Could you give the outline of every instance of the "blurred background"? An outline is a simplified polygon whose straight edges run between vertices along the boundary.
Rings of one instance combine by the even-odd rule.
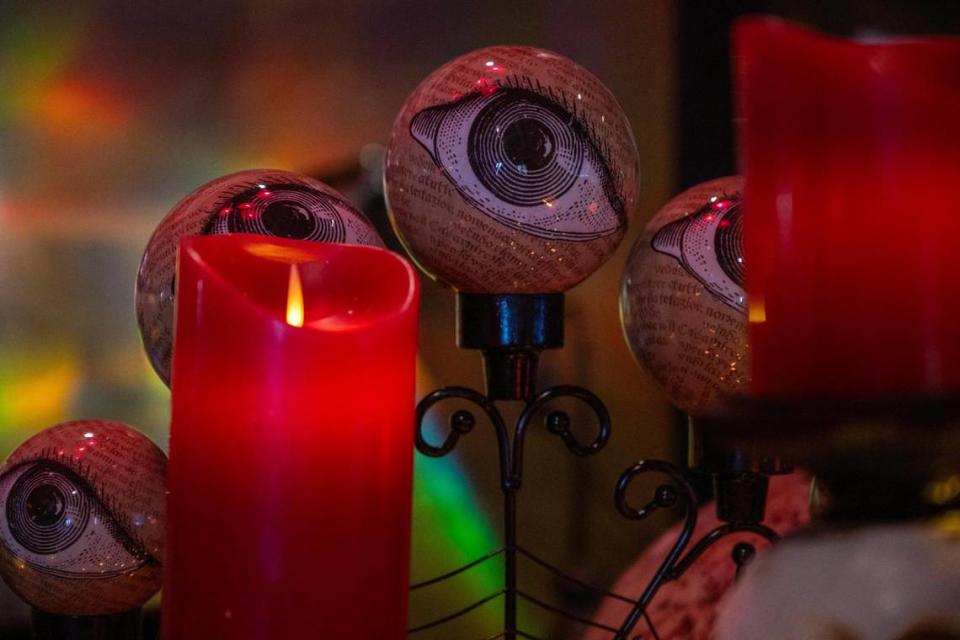
[[[606,586],[668,521],[669,515],[641,525],[617,517],[611,500],[616,476],[639,457],[681,458],[685,424],[634,362],[621,336],[617,300],[622,266],[633,240],[661,204],[684,187],[733,172],[727,29],[731,18],[746,11],[778,13],[838,33],[957,30],[958,9],[948,3],[858,1],[841,3],[765,2],[491,0],[479,4],[441,0],[274,1],[270,0],[0,2],[0,457],[36,431],[71,418],[106,418],[131,424],[166,446],[170,395],[146,362],[137,332],[133,296],[136,268],[151,231],[177,200],[198,185],[225,173],[259,166],[311,173],[341,190],[369,213],[395,248],[381,199],[381,157],[394,118],[409,92],[433,69],[468,50],[496,44],[524,44],[558,51],[589,69],[611,88],[630,119],[640,152],[642,193],[635,223],[619,250],[600,271],[568,294],[567,346],[542,358],[541,385],[563,382],[587,386],[606,401],[615,429],[606,451],[592,459],[574,459],[556,438],[536,430],[529,435],[525,488],[520,499],[520,543],[589,582]],[[417,458],[412,579],[418,582],[499,548],[499,497],[493,439],[481,428],[445,460]],[[454,347],[453,294],[426,280],[423,291],[421,395],[443,383],[482,387],[479,355]],[[476,568],[443,587],[413,595],[411,624],[424,622],[498,590],[502,576],[496,563]],[[521,587],[549,602],[589,615],[596,603],[585,593],[568,591],[536,566],[521,565]],[[484,637],[497,633],[501,607],[491,602],[442,631],[422,638]],[[0,585],[0,638],[25,634],[27,611]],[[527,606],[524,628],[553,637],[575,637],[579,629]]]

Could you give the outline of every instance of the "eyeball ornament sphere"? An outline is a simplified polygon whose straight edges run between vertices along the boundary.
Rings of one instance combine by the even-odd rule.
[[[749,383],[741,195],[744,185],[740,177],[726,177],[697,185],[673,198],[657,213],[636,242],[627,261],[621,288],[621,318],[627,342],[639,362],[657,381],[673,404],[691,415],[723,413],[733,396],[747,391]]]
[[[594,75],[565,57],[540,49],[501,46],[478,50],[451,61],[427,77],[408,98],[394,124],[386,156],[385,186],[392,223],[412,257],[428,275],[461,292],[504,294],[564,292],[594,272],[615,250],[625,233],[638,196],[638,154],[629,123],[613,95]]]
[[[40,432],[16,449],[0,469],[0,572],[10,588],[35,609],[54,614],[77,615],[109,615],[137,609],[160,589],[164,531],[166,456],[148,437],[124,424],[96,419],[63,423]]]
[[[139,268],[136,292],[136,312],[145,350],[153,367],[163,382],[169,386],[172,354],[176,256],[180,238],[191,235],[219,235],[237,233],[250,233],[285,238],[337,243],[383,246],[382,241],[368,219],[339,193],[317,180],[287,171],[261,169],[239,172],[219,178],[200,187],[181,200],[157,227],[149,241]]]

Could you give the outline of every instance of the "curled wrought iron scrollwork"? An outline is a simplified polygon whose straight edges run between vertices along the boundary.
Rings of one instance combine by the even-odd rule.
[[[415,431],[417,450],[430,457],[442,457],[454,450],[460,439],[474,430],[477,420],[472,410],[460,408],[450,415],[447,434],[439,445],[429,443],[425,432],[427,415],[438,404],[445,401],[457,401],[470,404],[485,415],[495,432],[498,445],[501,487],[504,497],[504,547],[462,567],[414,585],[411,589],[419,589],[437,584],[481,563],[502,555],[505,573],[504,588],[452,613],[410,629],[411,634],[448,623],[501,596],[504,600],[504,632],[495,637],[510,640],[535,637],[517,628],[517,602],[518,598],[585,624],[607,628],[566,612],[517,589],[517,555],[533,556],[517,546],[517,521],[516,496],[522,484],[524,447],[526,434],[535,417],[543,416],[546,430],[560,438],[570,452],[579,456],[589,456],[602,450],[610,437],[611,421],[608,410],[596,395],[578,386],[559,385],[540,392],[525,405],[518,418],[511,438],[504,418],[492,399],[477,391],[463,387],[447,387],[434,391],[423,398],[417,406]],[[597,430],[593,439],[585,443],[574,434],[569,413],[558,409],[548,411],[549,404],[562,399],[571,399],[581,403],[591,410],[596,420]],[[534,557],[536,562],[556,572],[560,570]]]
[[[504,588],[452,613],[410,629],[414,633],[446,624],[500,597],[504,598],[504,631],[496,637],[510,640],[534,637],[517,628],[516,606],[519,599],[586,625],[614,632],[616,640],[627,640],[635,626],[643,619],[655,638],[656,631],[646,612],[649,604],[663,584],[681,577],[711,546],[724,537],[739,533],[753,534],[772,542],[779,539],[778,534],[764,524],[749,522],[730,522],[718,525],[689,548],[698,520],[697,496],[684,468],[662,460],[643,460],[626,470],[619,479],[615,493],[616,508],[626,519],[641,520],[661,509],[681,509],[683,521],[679,535],[641,596],[636,599],[594,588],[568,575],[517,545],[516,496],[522,484],[524,447],[527,432],[536,417],[542,416],[547,431],[559,437],[570,452],[579,456],[589,456],[602,450],[610,437],[611,419],[605,406],[596,395],[581,387],[562,385],[544,390],[528,402],[521,411],[511,438],[506,422],[493,400],[478,391],[463,387],[446,387],[428,394],[418,405],[416,415],[416,447],[423,455],[440,458],[454,450],[460,439],[474,430],[477,422],[475,410],[483,414],[495,432],[498,445],[501,486],[504,496],[504,547],[466,565],[411,587],[419,589],[440,583],[481,563],[502,556],[505,570]],[[633,606],[619,630],[563,611],[517,588],[517,555],[523,556],[572,584],[616,598]],[[551,403],[564,399],[578,400],[593,412],[597,427],[594,438],[586,444],[574,434],[569,413],[559,409],[549,410]],[[449,416],[447,433],[440,445],[430,444],[425,433],[427,415],[437,405],[446,401],[457,401],[471,405],[471,409],[458,408]],[[660,473],[669,480],[657,486],[651,500],[639,507],[630,503],[626,493],[637,477],[649,473]],[[733,549],[732,558],[739,572],[755,554],[755,546],[742,540]]]
[[[615,640],[625,640],[641,618],[646,616],[646,610],[650,602],[664,583],[680,578],[711,546],[724,537],[738,533],[745,533],[757,535],[771,542],[779,541],[779,534],[761,523],[730,522],[719,525],[706,534],[684,555],[696,528],[698,508],[697,495],[683,468],[668,462],[659,460],[643,460],[626,470],[619,478],[614,497],[617,510],[626,518],[637,520],[643,519],[659,509],[681,507],[683,511],[683,523],[678,537],[639,599],[635,601],[633,607],[615,636]],[[626,495],[630,486],[637,477],[647,472],[657,472],[667,475],[673,483],[659,485],[655,491],[653,499],[640,508],[631,505]],[[755,547],[747,542],[739,542],[733,549],[732,558],[737,568],[737,576],[755,553]]]
[[[528,427],[533,417],[542,413],[549,404],[559,399],[568,398],[580,401],[592,410],[597,421],[598,429],[596,436],[590,443],[584,444],[578,440],[571,430],[571,420],[566,412],[560,410],[548,411],[544,417],[546,429],[561,438],[569,451],[579,456],[593,455],[603,449],[609,439],[611,427],[611,421],[608,410],[599,398],[591,392],[580,387],[569,385],[560,385],[544,390],[528,403],[519,417],[514,435],[513,446],[511,480],[514,488],[519,489],[522,479],[524,442]]]
[[[415,419],[415,444],[419,452],[430,457],[443,457],[455,448],[461,437],[471,432],[476,425],[476,418],[471,411],[464,409],[456,410],[449,419],[449,430],[443,442],[438,446],[429,443],[424,432],[427,415],[435,405],[448,400],[456,400],[465,401],[473,405],[485,414],[496,434],[500,459],[501,471],[508,469],[510,464],[509,436],[504,418],[494,402],[478,391],[466,387],[450,386],[433,391],[422,399],[417,405]]]

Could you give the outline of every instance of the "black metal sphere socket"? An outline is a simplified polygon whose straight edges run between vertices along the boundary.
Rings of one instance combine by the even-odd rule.
[[[772,456],[768,452],[745,446],[744,443],[717,435],[722,433],[722,422],[708,417],[689,418],[688,419],[688,467],[710,474],[719,473],[737,473],[749,471],[761,473],[768,476],[790,474],[794,470],[792,464],[778,457]]]
[[[701,417],[696,419],[690,418],[688,424],[688,465],[701,482],[709,482],[710,486],[706,489],[716,500],[716,511],[719,519],[726,522],[755,524],[763,521],[769,481],[769,476],[792,473],[794,467],[784,461],[737,441],[718,437],[720,423],[715,419]]]
[[[457,326],[457,343],[460,348],[484,350],[539,350],[563,347],[564,337],[564,295],[559,293],[551,294],[492,294],[458,293],[456,300]]]
[[[768,484],[768,477],[760,473],[748,472],[738,473],[719,473],[714,476],[714,490],[716,498],[716,506],[718,518],[724,522],[753,524],[762,522],[765,516],[765,512]]]
[[[494,400],[530,400],[535,392],[538,361],[540,350],[563,347],[564,333],[564,294],[492,294],[458,293],[456,306],[457,320],[457,343],[460,348],[481,350],[483,354],[487,396]]]
[[[483,354],[484,372],[487,396],[494,400],[530,400],[535,393],[539,352],[534,350],[484,350]]]
[[[816,521],[841,525],[909,521],[933,517],[957,508],[960,500],[933,500],[932,490],[960,473],[960,395],[899,396],[854,398],[808,397],[742,399],[729,417],[704,425],[698,418],[697,426],[730,442],[746,447],[754,458],[788,452],[792,460],[817,479]],[[771,474],[761,466],[749,469]]]

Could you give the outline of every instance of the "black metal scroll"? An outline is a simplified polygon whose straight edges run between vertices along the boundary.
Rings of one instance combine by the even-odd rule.
[[[710,471],[718,488],[718,516],[727,522],[715,528],[687,550],[697,524],[697,497],[684,469],[665,461],[641,461],[622,474],[616,490],[616,508],[629,519],[642,519],[656,510],[681,506],[685,519],[678,539],[638,600],[581,582],[517,544],[517,500],[523,481],[523,463],[526,434],[535,418],[542,416],[546,430],[560,438],[570,452],[580,457],[595,454],[604,447],[610,435],[611,419],[605,406],[595,394],[578,386],[560,385],[535,393],[539,352],[563,345],[563,294],[472,294],[460,293],[457,298],[457,345],[482,351],[486,378],[486,393],[455,385],[435,390],[420,401],[416,415],[416,448],[423,454],[435,458],[449,454],[477,425],[477,410],[484,415],[494,431],[498,446],[500,486],[503,497],[503,532],[504,546],[459,568],[412,586],[413,591],[439,584],[483,563],[501,559],[504,567],[504,588],[429,622],[418,624],[409,629],[410,635],[445,625],[484,605],[502,598],[504,603],[503,631],[485,640],[541,639],[518,627],[517,607],[519,600],[586,626],[609,632],[615,640],[625,640],[642,618],[654,639],[660,638],[645,611],[662,584],[680,577],[712,544],[733,533],[751,533],[775,542],[778,534],[761,524],[766,493],[766,475],[743,467],[740,454],[735,456],[736,464],[719,463]],[[518,559],[524,559],[580,590],[613,598],[631,605],[630,613],[619,629],[566,611],[518,588]],[[579,401],[593,412],[598,428],[593,441],[584,444],[572,433],[570,416],[563,410],[548,410],[552,402],[563,398]],[[449,418],[449,430],[439,444],[430,443],[424,433],[426,417],[435,406],[447,400],[470,404],[474,409],[456,409]],[[658,486],[652,501],[637,510],[627,502],[626,492],[634,478],[649,471],[667,475],[672,482]],[[511,432],[497,405],[497,401],[519,401],[525,404]],[[734,548],[733,558],[739,569],[754,555],[754,546],[743,541]]]
[[[618,511],[627,519],[642,520],[659,509],[681,507],[683,511],[683,525],[676,541],[615,635],[614,640],[626,640],[663,584],[681,577],[709,547],[726,536],[737,533],[749,533],[758,535],[772,542],[779,540],[779,535],[768,527],[758,522],[748,521],[732,521],[718,526],[706,534],[684,555],[696,528],[698,508],[697,497],[685,470],[671,463],[657,460],[647,460],[639,462],[624,472],[619,479],[615,494],[615,501]],[[662,484],[658,486],[651,501],[639,508],[630,505],[625,494],[635,478],[647,472],[658,472],[668,476],[673,484]],[[737,566],[737,575],[755,553],[755,549],[751,543],[741,542],[734,547],[732,557]]]
[[[527,432],[534,418],[543,415],[546,429],[560,438],[571,453],[580,456],[592,455],[603,448],[610,436],[610,417],[605,405],[592,393],[578,386],[562,385],[544,390],[526,403],[511,434],[501,413],[492,399],[477,391],[463,387],[447,387],[432,392],[419,403],[416,416],[416,447],[422,454],[434,457],[441,457],[451,452],[462,437],[470,433],[477,423],[473,411],[461,409],[454,412],[449,421],[449,431],[441,444],[435,445],[428,442],[424,434],[425,418],[432,407],[446,400],[458,399],[472,404],[486,416],[497,438],[499,458],[500,486],[503,496],[503,527],[504,547],[466,565],[438,577],[413,585],[412,589],[420,589],[448,579],[484,562],[502,556],[504,565],[504,588],[465,607],[428,623],[418,625],[410,629],[411,634],[450,622],[483,605],[500,597],[504,598],[504,631],[493,638],[513,639],[535,637],[517,627],[517,604],[519,599],[588,624],[592,623],[544,602],[517,588],[517,556],[523,556],[560,576],[579,583],[545,561],[517,545],[517,495],[522,487],[524,446]],[[545,411],[551,403],[562,398],[577,399],[594,412],[598,426],[597,434],[591,442],[583,443],[572,433],[570,416],[562,410]]]

